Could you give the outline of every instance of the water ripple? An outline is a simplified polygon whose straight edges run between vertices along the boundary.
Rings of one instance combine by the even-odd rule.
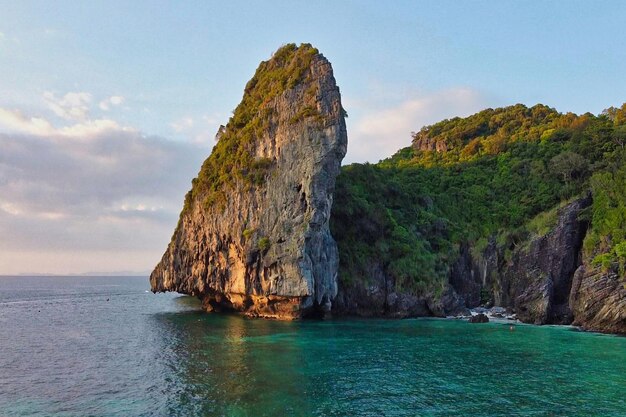
[[[356,320],[289,323],[201,313],[197,300],[172,294],[146,294],[147,279],[116,278],[12,279],[0,278],[0,416],[28,416],[442,416],[626,416],[626,338],[576,332],[564,327],[518,326],[515,332],[498,323],[475,325],[453,320],[422,319],[397,321],[383,320]]]

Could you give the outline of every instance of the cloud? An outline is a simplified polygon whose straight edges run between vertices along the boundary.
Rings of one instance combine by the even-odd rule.
[[[104,111],[109,111],[113,107],[119,106],[125,102],[125,98],[122,96],[115,95],[107,98],[99,102],[99,108]]]
[[[360,162],[376,162],[390,156],[398,150],[409,145],[411,141],[410,132],[419,130],[422,126],[434,123],[443,119],[458,116],[466,116],[485,108],[487,100],[485,96],[474,90],[466,88],[457,88],[437,92],[426,95],[414,95],[397,104],[387,108],[377,109],[362,108],[352,126],[352,120],[348,119],[348,130],[349,140],[348,153],[343,163]],[[353,101],[357,106],[359,102]]]
[[[56,128],[49,120],[41,117],[27,116],[18,110],[12,110],[0,108],[0,127],[9,132],[20,134],[26,134],[40,136],[77,138],[90,136],[109,131],[136,131],[132,128],[122,126],[113,120],[109,119],[103,119],[85,120],[81,122]]]
[[[184,117],[174,122],[170,123],[170,127],[176,132],[178,133],[182,132],[187,131],[194,127],[194,121],[192,117]]]
[[[0,142],[0,253],[16,253],[16,259],[10,266],[0,261],[0,274],[26,270],[37,272],[76,272],[85,262],[72,263],[68,260],[89,252],[108,253],[111,269],[130,269],[116,259],[127,259],[126,252],[140,252],[142,259],[133,261],[133,265],[143,265],[142,269],[149,269],[154,265],[167,245],[182,205],[184,195],[210,149],[191,142],[175,141],[155,136],[148,136],[135,129],[121,126],[113,120],[86,120],[57,128],[46,118],[25,116],[21,111],[0,109]],[[58,253],[59,263],[55,263],[51,253]],[[37,254],[51,262],[39,263]],[[35,271],[33,265],[42,270]]]
[[[54,128],[50,122],[40,117],[28,117],[18,110],[11,110],[0,108],[0,125],[11,131],[35,135],[46,135],[51,134],[54,130]]]
[[[219,113],[215,113],[210,115],[192,116],[185,116],[173,122],[169,125],[172,130],[177,137],[181,137],[193,142],[200,146],[212,146],[215,142],[215,136],[221,124],[228,120],[228,115]]]
[[[84,92],[67,92],[63,97],[58,97],[53,93],[48,91],[43,93],[43,99],[49,109],[53,111],[57,116],[67,120],[78,121],[82,121],[87,119],[89,115],[90,105],[92,98],[91,94]]]

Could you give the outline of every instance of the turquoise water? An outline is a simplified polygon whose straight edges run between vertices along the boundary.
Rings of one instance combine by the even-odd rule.
[[[0,416],[444,416],[626,416],[626,338],[579,332],[563,327],[542,327],[519,325],[512,332],[507,325],[495,323],[475,325],[460,321],[432,319],[398,320],[354,320],[283,322],[244,319],[238,316],[202,314],[195,299],[174,294],[148,294],[147,278],[24,277],[0,278]]]

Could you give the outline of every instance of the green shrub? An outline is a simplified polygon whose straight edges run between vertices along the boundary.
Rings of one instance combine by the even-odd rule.
[[[584,244],[585,252],[593,257],[593,264],[608,270],[616,270],[625,276],[626,264],[626,151],[620,149],[614,156],[608,168],[604,171],[595,173],[591,179],[591,186],[593,197],[593,203],[591,213],[591,229],[587,235]]]
[[[266,251],[270,246],[270,241],[267,237],[263,237],[258,241],[257,248],[261,251]]]
[[[224,204],[226,200],[225,194],[237,183],[250,187],[262,186],[274,165],[269,158],[254,158],[255,143],[268,131],[273,109],[268,105],[276,97],[307,79],[311,61],[318,51],[309,44],[303,44],[298,47],[294,44],[288,44],[276,51],[271,59],[260,64],[251,80],[247,83],[242,101],[234,111],[211,155],[205,161],[192,187],[192,200],[201,196],[205,204],[209,208],[217,203]],[[302,109],[304,117],[311,112]]]
[[[614,263],[614,257],[609,253],[606,253],[598,255],[592,260],[592,265],[596,266],[600,266],[604,271],[609,271],[612,267]]]
[[[530,231],[535,234],[539,236],[543,236],[549,233],[557,223],[557,209],[553,209],[548,211],[540,213],[536,216],[529,222],[527,226]]]

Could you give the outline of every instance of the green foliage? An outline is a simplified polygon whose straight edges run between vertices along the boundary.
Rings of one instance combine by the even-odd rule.
[[[270,246],[270,242],[269,238],[265,237],[261,237],[258,242],[257,247],[260,251],[266,251]]]
[[[290,122],[293,124],[297,123],[305,119],[313,117],[318,123],[323,123],[323,117],[315,107],[311,106],[305,106],[295,115],[291,118]]]
[[[556,227],[558,219],[559,210],[569,204],[576,198],[581,196],[575,196],[575,197],[565,200],[560,201],[557,205],[550,209],[539,213],[524,225],[523,231],[524,230],[536,236],[544,236]],[[582,217],[584,213],[579,216],[580,220],[586,220]]]
[[[583,157],[573,152],[568,151],[564,151],[554,157],[550,161],[550,170],[558,176],[562,176],[565,183],[568,184],[572,179],[584,176],[588,168],[588,163]]]
[[[378,166],[354,164],[345,168],[338,179],[331,225],[332,232],[338,242],[340,253],[340,273],[344,282],[365,279],[371,275],[372,261],[377,260],[384,266],[385,272],[394,278],[398,288],[415,293],[425,293],[441,287],[441,283],[445,278],[445,254],[451,250],[446,238],[447,228],[445,221],[426,208],[416,207],[415,202],[421,199],[421,190],[412,182],[404,183],[397,178],[388,177],[390,173]]]
[[[258,158],[254,156],[255,143],[267,132],[273,111],[269,104],[275,97],[305,81],[308,76],[311,61],[318,51],[309,44],[302,44],[299,48],[294,44],[288,44],[277,50],[271,59],[260,64],[253,78],[248,82],[241,102],[234,111],[212,153],[203,164],[197,179],[193,183],[191,199],[201,198],[207,208],[216,204],[225,205],[227,192],[236,182],[248,187],[253,187],[262,185],[273,166],[273,161],[266,158]]]
[[[528,223],[526,227],[532,233],[538,236],[543,236],[549,233],[553,229],[557,222],[558,207],[542,212],[538,214],[532,219]]]
[[[623,241],[626,228],[626,216],[623,211],[623,195],[616,196],[616,187],[626,191],[626,179],[610,173],[611,166],[625,166],[614,161],[621,148],[615,141],[615,123],[606,116],[561,114],[543,105],[527,108],[523,104],[494,110],[489,109],[467,118],[456,118],[425,127],[413,134],[414,146],[399,150],[395,155],[376,164],[355,164],[343,167],[337,183],[330,228],[340,248],[340,278],[347,286],[371,276],[375,266],[394,279],[398,288],[417,293],[434,293],[446,280],[450,266],[456,258],[459,244],[470,241],[473,253],[486,247],[491,236],[496,236],[509,259],[515,246],[525,243],[531,234],[544,235],[556,224],[558,208],[566,201],[587,191],[591,181],[595,199],[593,211],[595,239],[604,242],[610,236],[612,256],[618,257],[615,245]],[[440,141],[446,144],[444,152],[423,149]],[[596,219],[602,212],[602,229]]]
[[[612,269],[612,266],[614,266],[614,257],[609,253],[604,253],[599,255],[598,255],[593,259],[592,264],[592,265],[601,267],[604,271],[608,271]]]
[[[622,151],[617,153],[606,170],[594,174],[591,179],[591,187],[594,198],[592,210],[592,227],[586,238],[584,246],[585,250],[594,260],[594,264],[600,265],[605,269],[616,270],[626,278],[626,152]]]
[[[254,229],[245,229],[242,233],[243,236],[245,240],[251,239],[250,238],[254,233]]]

